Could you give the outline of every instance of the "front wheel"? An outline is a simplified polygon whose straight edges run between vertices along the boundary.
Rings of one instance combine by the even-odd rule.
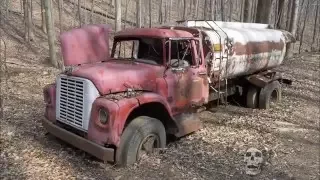
[[[116,151],[116,164],[120,166],[124,166],[131,165],[138,161],[145,154],[149,154],[153,152],[155,148],[164,148],[166,144],[166,134],[164,126],[161,121],[154,118],[144,116],[140,116],[131,121],[125,129],[121,137],[120,144]]]

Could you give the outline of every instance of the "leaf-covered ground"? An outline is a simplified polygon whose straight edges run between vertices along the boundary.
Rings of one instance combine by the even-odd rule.
[[[53,82],[58,70],[49,67],[46,62],[47,56],[47,45],[44,40],[27,45],[23,40],[21,14],[12,14],[14,21],[8,21],[5,27],[5,38],[8,48],[8,83],[1,83],[1,89],[5,88],[5,118],[0,120],[0,179],[141,179],[319,179],[319,159],[320,149],[319,144],[320,54],[305,53],[287,60],[279,69],[285,73],[285,77],[293,80],[293,86],[283,85],[283,102],[270,110],[253,110],[238,106],[236,100],[230,99],[231,104],[226,107],[213,107],[201,113],[200,116],[203,122],[203,128],[199,131],[178,140],[169,143],[167,148],[151,156],[144,159],[136,165],[129,168],[116,168],[109,164],[105,164],[79,150],[74,148],[46,133],[41,123],[44,111],[44,105],[42,95],[42,88],[47,84]],[[246,176],[244,172],[243,153],[250,147],[267,150],[267,161],[262,171],[258,176],[252,177]],[[36,26],[36,34],[38,40],[45,37]]]

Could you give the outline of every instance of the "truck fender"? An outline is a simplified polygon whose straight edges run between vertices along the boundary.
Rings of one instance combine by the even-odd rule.
[[[132,105],[128,107],[125,103],[121,101],[118,102],[120,111],[119,112],[119,116],[121,116],[121,120],[122,119],[126,121],[122,123],[118,129],[120,131],[119,134],[123,134],[122,133],[126,125],[128,125],[133,118],[140,109],[138,108],[146,108],[159,107],[164,111],[163,114],[159,115],[159,113],[152,113],[148,110],[142,113],[137,113],[143,115],[147,115],[151,117],[159,119],[164,125],[167,129],[169,131],[176,129],[176,125],[173,119],[172,113],[169,105],[166,101],[161,95],[155,93],[149,92],[145,92],[141,94],[135,97],[136,102],[138,103],[134,106],[132,106]],[[163,118],[161,118],[157,116],[161,116]],[[123,110],[123,109],[128,109],[124,111]]]

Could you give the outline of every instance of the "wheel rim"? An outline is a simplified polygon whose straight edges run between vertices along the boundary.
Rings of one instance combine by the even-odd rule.
[[[150,134],[142,140],[139,146],[137,156],[137,160],[140,160],[140,158],[153,152],[155,148],[158,148],[160,143],[160,138],[156,135],[154,134]]]
[[[278,100],[278,90],[276,89],[274,90],[273,90],[270,96],[270,106],[272,106],[276,104]]]

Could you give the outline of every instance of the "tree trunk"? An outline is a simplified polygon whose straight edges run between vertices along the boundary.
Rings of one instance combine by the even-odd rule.
[[[243,12],[243,21],[246,22],[251,22],[251,18],[250,17],[252,16],[250,16],[252,12],[251,13],[252,7],[252,0],[244,0],[244,4],[243,7],[244,5]]]
[[[137,14],[136,15],[136,23],[138,28],[141,28],[141,21],[142,23],[141,16],[141,0],[137,0],[136,3]]]
[[[171,22],[171,18],[172,6],[172,0],[170,0],[169,7],[169,22]]]
[[[50,60],[51,64],[55,67],[59,67],[58,66],[56,55],[56,49],[55,45],[56,37],[52,20],[52,14],[51,12],[52,8],[51,1],[49,0],[44,0],[45,13],[46,17],[46,22],[48,38],[49,50]]]
[[[121,30],[121,0],[116,0],[115,5],[116,10],[115,21],[115,30],[116,32]]]
[[[304,33],[306,22],[306,21],[308,18],[309,14],[309,10],[310,0],[307,0],[307,3],[305,16],[303,22],[302,31],[301,29],[300,38],[299,50],[299,54],[301,53],[301,49],[303,41]],[[295,0],[297,1],[299,0]]]
[[[299,5],[300,8],[299,9],[298,17],[297,28],[296,36],[295,36],[298,41],[300,37],[299,35],[300,33],[301,21],[301,17],[303,13],[302,13],[305,2],[305,0],[302,0],[302,3],[300,4]]]
[[[94,0],[92,0],[91,8],[90,15],[90,22],[92,25],[93,21],[93,14],[94,10],[93,12],[94,6]]]
[[[24,0],[23,2],[24,10],[24,14],[25,30],[25,40],[28,41],[33,41],[34,39],[33,28],[32,15],[31,2],[32,4],[31,0]]]
[[[315,8],[315,18],[313,30],[312,40],[311,47],[312,52],[313,50],[313,46],[315,42],[316,38],[317,23],[319,14],[320,12],[319,8],[320,4],[318,0]]]
[[[87,24],[87,12],[85,10],[84,15],[84,24]],[[86,4],[87,0],[84,0],[84,5],[82,6],[86,7]]]
[[[210,14],[211,20],[215,20],[215,15],[216,17],[215,12],[215,0],[211,0],[210,3]]]
[[[162,24],[162,18],[163,14],[162,10],[163,0],[160,0],[159,9],[158,23],[161,24]],[[152,18],[150,15],[150,20]],[[150,4],[150,5],[153,3],[150,2]],[[151,10],[151,6],[149,7]],[[150,0],[148,1],[152,1]]]
[[[270,16],[272,0],[258,0],[256,15],[256,19],[255,22],[258,23],[264,23],[268,24],[269,22],[269,16]]]
[[[168,19],[168,2],[169,1],[165,0],[165,7],[164,5],[165,9],[164,12],[165,10],[164,23],[167,23]],[[191,12],[191,11],[190,10],[190,12]]]
[[[203,12],[204,18],[202,19],[207,20],[207,14],[208,14],[207,10],[208,4],[208,0],[204,0],[204,5]]]
[[[195,15],[195,19],[199,18],[198,17],[199,9],[198,11],[199,5],[199,0],[196,0],[195,9],[196,10]]]
[[[125,21],[127,21],[128,9],[129,3],[130,5],[130,0],[126,0],[125,7],[125,13],[124,17]],[[124,23],[124,29],[126,29],[126,23]]]
[[[45,15],[44,6],[44,2],[43,1],[45,0],[40,0],[41,5],[40,3],[41,11],[41,28],[44,33],[46,33],[46,25],[45,18],[46,20]]]
[[[184,1],[184,5],[183,8],[184,6],[183,11],[183,20],[186,20],[187,18],[187,12],[188,14],[187,9],[187,2],[189,1],[185,0]]]
[[[277,13],[276,18],[277,16],[275,24],[277,25],[274,27],[281,29],[282,25],[281,27],[281,20],[284,10],[284,4],[285,0],[279,0],[278,2]]]
[[[286,30],[290,31],[290,24],[292,20],[291,21],[292,16],[291,18],[292,12],[294,12],[293,8],[294,4],[293,2],[294,0],[293,1],[289,1],[288,4],[287,12],[286,25]]]
[[[81,0],[78,0],[78,12],[79,24],[80,28],[82,26],[81,13]]]
[[[149,0],[149,26],[151,29],[152,25],[152,2],[153,1]],[[161,4],[162,6],[162,1]],[[161,16],[162,18],[162,15]]]
[[[62,20],[63,6],[63,0],[58,0],[58,4],[59,18],[59,28],[61,34],[62,32]]]
[[[221,20],[224,21],[224,0],[220,0],[220,4],[221,10],[220,8],[221,16]]]
[[[294,36],[296,36],[297,28],[298,21],[299,7],[299,0],[294,0],[292,8],[292,12],[291,16],[292,18],[290,23],[289,30]]]
[[[231,23],[232,19],[232,14],[233,4],[232,0],[229,0],[229,20]]]

